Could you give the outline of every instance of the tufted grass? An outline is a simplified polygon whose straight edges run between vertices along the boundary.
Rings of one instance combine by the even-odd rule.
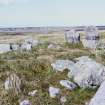
[[[59,84],[59,81],[63,79],[68,79],[67,75],[68,71],[66,69],[65,71],[61,73],[61,72],[56,73],[52,68],[50,62],[46,60],[38,60],[37,57],[43,55],[47,55],[51,56],[52,55],[57,59],[73,59],[77,57],[79,57],[83,55],[90,55],[90,53],[88,50],[84,50],[82,49],[79,51],[72,49],[74,50],[73,52],[67,48],[69,50],[65,50],[65,48],[64,46],[64,50],[58,51],[52,50],[52,51],[47,49],[48,43],[41,45],[34,47],[31,51],[27,51],[19,52],[20,51],[6,53],[0,55],[0,94],[1,92],[0,99],[0,105],[19,105],[19,100],[22,99],[28,99],[31,101],[32,105],[61,105],[61,104],[58,97],[54,99],[50,98],[48,91],[48,87],[50,86],[59,87],[61,90],[61,96],[67,96],[67,103],[66,101],[65,105],[85,105],[85,102],[89,101],[93,96],[95,93],[97,89],[93,90],[94,89],[82,89],[78,88],[72,91],[66,89]],[[7,79],[7,74],[8,72],[12,73],[16,73],[22,80],[22,82],[21,93],[17,96],[13,96],[12,93],[7,93],[4,89],[4,84],[6,77]],[[28,96],[28,92],[34,90],[37,89],[38,91],[38,92],[35,97]]]

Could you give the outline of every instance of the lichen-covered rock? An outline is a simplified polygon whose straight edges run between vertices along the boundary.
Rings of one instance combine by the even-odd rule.
[[[21,86],[21,81],[17,75],[15,74],[10,74],[6,80],[4,86],[5,84],[5,90],[10,91],[12,91],[13,94],[19,94],[17,93],[21,92],[21,88],[20,90]]]
[[[72,82],[68,80],[61,80],[60,83],[61,85],[70,90],[72,90],[76,88],[77,86]]]
[[[60,89],[58,88],[53,87],[49,87],[49,93],[51,98],[54,98],[60,94]]]
[[[80,42],[80,37],[79,33],[75,32],[75,30],[73,29],[66,31],[65,35],[65,39],[67,43],[72,44],[76,44]]]
[[[80,57],[76,59],[78,61],[71,67],[70,68],[70,72],[68,73],[68,77],[71,78],[73,78],[76,83],[81,87],[91,87],[100,85],[105,79],[105,66],[99,63],[98,63],[94,60],[86,56],[86,57],[84,56],[82,57]]]
[[[62,72],[66,69],[68,69],[72,66],[70,65],[74,65],[74,62],[73,62],[69,60],[56,60],[56,62],[51,64],[51,65],[55,71],[60,71]]]
[[[89,104],[90,105],[105,105],[105,81],[104,81],[99,88],[95,95],[91,100]]]

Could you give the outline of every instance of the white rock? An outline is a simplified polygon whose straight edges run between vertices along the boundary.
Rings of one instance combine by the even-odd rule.
[[[99,88],[95,95],[91,100],[89,104],[90,105],[105,105],[105,81],[104,81]]]
[[[60,84],[68,89],[72,90],[76,88],[77,86],[75,84],[68,80],[62,80],[61,79]]]
[[[65,104],[63,103],[67,102],[67,98],[64,96],[63,95],[60,99],[61,104]]]
[[[79,33],[76,33],[74,29],[70,29],[72,30],[66,31],[65,38],[66,42],[71,44],[75,44],[80,42],[80,37]]]
[[[51,98],[55,98],[58,94],[59,96],[60,90],[61,89],[53,87],[49,87],[49,93]]]
[[[73,64],[74,66],[74,62],[67,60],[56,60],[56,62],[51,64],[51,65],[53,68],[53,70],[59,71],[63,72],[65,69],[69,69]]]
[[[32,46],[32,45],[28,43],[24,43],[21,45],[21,49],[26,50],[31,50]]]
[[[31,105],[31,104],[29,100],[22,100],[24,101],[20,102],[20,105]]]
[[[0,53],[5,53],[11,51],[10,46],[10,44],[0,44]]]
[[[33,96],[35,96],[38,91],[39,90],[33,90],[33,91],[28,93],[28,95]]]
[[[18,44],[14,44],[12,45],[11,46],[13,51],[15,51],[19,49],[19,45]]]
[[[78,58],[77,59],[77,63],[75,63],[75,65],[71,67],[70,68],[70,72],[68,73],[68,77],[71,78],[73,78],[76,83],[81,87],[90,87],[100,85],[102,82],[103,81],[105,80],[105,66],[101,64],[96,62],[95,60],[91,59],[88,57],[80,57]]]
[[[52,49],[59,50],[62,48],[58,45],[56,44],[49,44],[48,47],[48,49]]]
[[[7,79],[4,84],[5,88],[5,90],[7,90],[11,89],[10,85],[10,81]]]

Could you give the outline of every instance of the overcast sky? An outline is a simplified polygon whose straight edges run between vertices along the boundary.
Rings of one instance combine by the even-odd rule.
[[[105,25],[105,0],[0,0],[0,27],[4,27],[29,26],[65,26],[90,25]]]

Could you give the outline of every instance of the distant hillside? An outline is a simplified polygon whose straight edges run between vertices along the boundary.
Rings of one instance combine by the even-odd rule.
[[[79,26],[75,27],[23,27],[9,28],[0,28],[0,32],[17,32],[15,33],[22,32],[29,32],[42,33],[56,32],[66,31],[64,30],[69,30],[70,28],[74,28],[78,31],[84,31],[85,27],[86,26]],[[98,26],[96,27],[100,30],[105,30],[105,26]]]

